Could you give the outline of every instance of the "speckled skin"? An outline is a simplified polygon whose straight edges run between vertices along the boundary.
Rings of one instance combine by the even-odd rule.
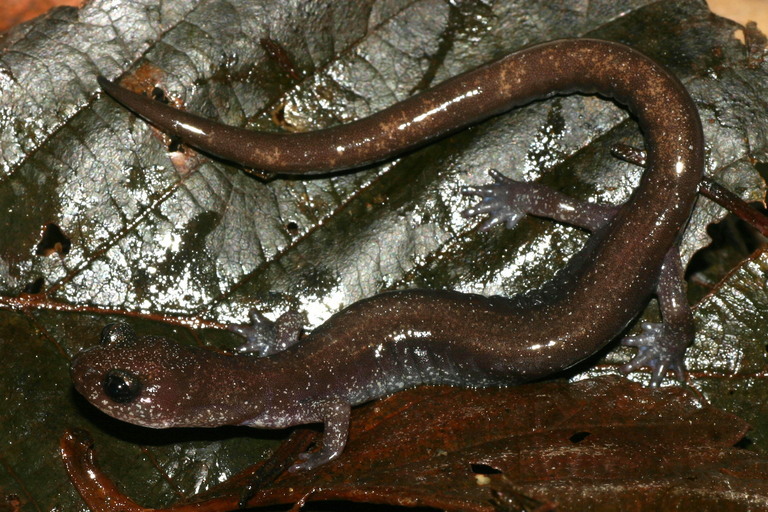
[[[575,38],[536,45],[462,75],[367,118],[353,123],[306,134],[264,134],[226,127],[146,99],[102,79],[101,84],[111,96],[158,127],[207,152],[252,167],[282,174],[307,174],[357,166],[387,158],[485,118],[534,100],[571,92],[598,93],[624,104],[636,115],[645,137],[649,163],[640,184],[623,208],[595,207],[583,218],[566,212],[573,209],[557,194],[496,177],[496,184],[467,191],[482,198],[478,206],[467,211],[468,216],[490,214],[490,223],[514,224],[521,211],[574,223],[594,231],[587,244],[551,281],[538,290],[510,298],[480,296],[448,291],[409,290],[385,293],[351,304],[291,347],[263,358],[224,355],[179,346],[161,338],[138,338],[125,326],[109,327],[103,345],[84,351],[73,360],[72,373],[76,388],[97,407],[120,419],[153,427],[239,424],[275,428],[314,422],[326,424],[322,448],[293,469],[316,467],[340,454],[345,442],[350,407],[423,382],[470,386],[507,385],[538,379],[577,364],[617,337],[642,309],[664,274],[666,282],[676,281],[682,271],[674,244],[690,213],[703,169],[703,138],[697,110],[681,82],[652,60],[625,46],[610,42]],[[641,349],[630,368],[650,363],[655,368],[654,383],[671,367],[682,373],[682,356],[693,332],[679,284],[658,291],[666,321],[679,317],[674,326],[647,327],[647,332],[628,341]],[[103,375],[113,367],[139,374],[143,393],[131,403],[116,403],[104,393]],[[527,198],[516,205],[516,196]]]

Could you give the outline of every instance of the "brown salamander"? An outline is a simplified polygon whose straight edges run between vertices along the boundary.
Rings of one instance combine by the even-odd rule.
[[[625,370],[651,366],[654,385],[671,369],[683,377],[685,348],[692,342],[693,324],[686,300],[676,241],[690,214],[704,166],[703,134],[697,108],[679,80],[650,58],[622,44],[590,39],[567,39],[532,46],[461,75],[366,118],[344,125],[301,134],[258,133],[218,124],[138,95],[100,77],[100,84],[110,96],[157,127],[210,154],[250,167],[278,174],[310,174],[357,167],[388,158],[512,108],[558,94],[595,93],[625,105],[636,116],[645,138],[648,164],[638,187],[622,207],[581,204],[540,184],[515,182],[495,172],[490,185],[466,189],[465,194],[479,197],[479,203],[465,212],[468,217],[485,216],[484,230],[498,223],[511,227],[525,214],[542,216],[583,227],[593,232],[587,244],[551,281],[539,289],[513,297],[487,297],[450,291],[408,290],[383,293],[350,305],[302,338],[295,315],[286,314],[274,324],[254,313],[252,326],[236,328],[263,357],[229,356],[181,345],[159,337],[139,337],[124,323],[105,327],[101,344],[78,354],[71,364],[75,388],[101,410],[119,419],[150,427],[242,425],[275,428],[322,421],[325,429],[321,449],[304,455],[294,469],[312,469],[340,455],[345,445],[351,407],[408,387],[429,383],[480,386],[510,385],[542,378],[582,361],[614,340],[641,311],[653,293],[659,297],[664,323],[644,325],[642,334],[624,340],[639,350]]]

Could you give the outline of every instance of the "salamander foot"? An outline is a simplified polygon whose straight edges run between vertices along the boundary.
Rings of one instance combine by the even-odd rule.
[[[490,184],[476,187],[465,187],[461,193],[466,196],[478,196],[480,200],[478,204],[463,211],[462,215],[467,218],[485,215],[489,217],[480,227],[481,231],[486,231],[498,224],[504,223],[507,229],[513,228],[528,212],[532,198],[529,193],[531,184],[519,182],[508,178],[495,169],[490,169],[489,174],[495,182]]]
[[[621,368],[622,372],[627,373],[646,366],[652,370],[651,387],[657,387],[669,370],[674,371],[678,380],[684,381],[686,373],[684,358],[685,348],[688,344],[687,339],[682,339],[672,330],[667,328],[666,324],[643,322],[641,326],[643,330],[641,334],[626,337],[621,341],[621,345],[635,347],[639,350],[631,361]]]
[[[266,356],[280,352],[299,342],[304,323],[302,315],[295,311],[289,311],[283,314],[274,322],[266,318],[257,309],[253,309],[249,312],[250,324],[229,324],[228,329],[246,338],[246,343],[237,349],[240,353],[253,353],[259,356]]]

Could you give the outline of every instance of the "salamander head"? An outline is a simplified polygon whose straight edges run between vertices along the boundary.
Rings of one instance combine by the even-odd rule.
[[[205,411],[210,384],[198,371],[202,357],[207,357],[208,352],[187,347],[158,336],[138,337],[128,324],[108,324],[102,331],[100,344],[82,351],[71,362],[71,375],[76,390],[95,406],[104,412],[118,419],[143,426],[155,428],[201,425],[200,417]]]

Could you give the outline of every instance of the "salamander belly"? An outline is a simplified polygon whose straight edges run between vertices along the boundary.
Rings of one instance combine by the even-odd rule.
[[[383,342],[376,345],[353,365],[348,366],[346,373],[350,379],[347,389],[349,402],[358,404],[391,394],[397,391],[422,385],[452,385],[464,387],[486,387],[511,385],[521,381],[512,374],[505,376],[493,375],[481,364],[482,360],[466,354],[466,350],[450,342],[441,343],[433,338],[426,343],[422,340],[407,339],[396,342]]]

